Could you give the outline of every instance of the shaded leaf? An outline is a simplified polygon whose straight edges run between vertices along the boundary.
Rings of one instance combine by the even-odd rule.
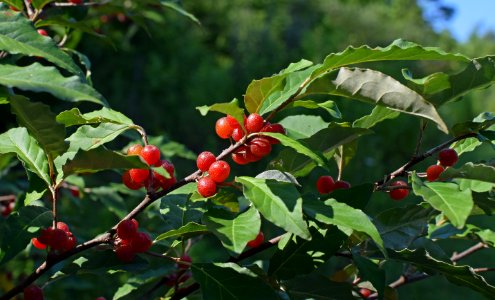
[[[369,259],[358,254],[353,252],[352,258],[358,269],[360,277],[366,280],[371,282],[377,291],[378,295],[378,299],[383,299],[384,297],[386,283],[385,285],[386,276],[385,271],[379,267],[379,266]]]
[[[330,281],[328,277],[318,273],[313,273],[307,276],[298,277],[288,281],[283,282],[283,286],[292,299],[297,300],[304,300],[308,299],[321,300],[351,300],[355,299],[352,295],[352,285],[349,283]]]
[[[299,100],[291,102],[288,106],[287,104],[287,108],[296,108],[300,107],[310,109],[322,109],[326,111],[331,117],[339,119],[342,117],[341,113],[338,108],[334,101],[326,101],[321,103],[311,100]]]
[[[181,6],[174,2],[173,1],[161,0],[160,2],[162,6],[164,6],[171,9],[188,18],[199,25],[201,25],[200,21],[192,14],[183,9]]]
[[[204,211],[205,202],[199,201],[194,202],[190,200],[190,194],[183,193],[179,190],[177,194],[171,193],[161,199],[160,206],[160,212],[165,222],[164,229],[169,230],[178,229],[190,222],[194,222],[199,223]]]
[[[106,122],[120,124],[129,125],[133,125],[133,122],[126,116],[119,112],[106,107],[103,107],[102,109],[87,113],[83,114],[77,108],[73,108],[69,110],[61,112],[56,118],[57,122],[64,124],[67,127],[77,125],[93,124]]]
[[[160,234],[155,240],[157,242],[171,237],[175,238],[183,236],[187,238],[191,236],[203,234],[208,232],[207,226],[193,222],[190,222],[185,225],[177,229],[174,229],[164,233]]]
[[[267,180],[248,177],[236,177],[236,181],[242,184],[244,196],[251,201],[261,214],[268,220],[278,226],[305,239],[310,239],[310,235],[306,223],[303,218],[302,209],[302,200],[296,188],[291,184],[285,182],[281,182],[273,180]]]
[[[364,116],[358,119],[353,122],[353,127],[364,128],[370,128],[383,121],[389,119],[393,119],[399,116],[400,114],[398,111],[392,110],[384,106],[375,106],[372,111],[370,115]]]

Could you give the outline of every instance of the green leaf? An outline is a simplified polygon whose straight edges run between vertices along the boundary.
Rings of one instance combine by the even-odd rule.
[[[205,202],[199,201],[194,202],[190,200],[190,194],[177,193],[179,194],[169,194],[161,199],[160,206],[160,212],[165,222],[164,229],[169,230],[178,229],[190,222],[194,222],[199,223],[204,211]]]
[[[310,229],[312,238],[310,241],[302,239],[298,237],[294,237],[287,243],[283,249],[278,249],[272,257],[269,266],[268,275],[275,276],[280,279],[289,279],[301,275],[310,273],[323,264],[339,250],[344,242],[348,237],[335,227],[331,227],[327,230],[325,230],[321,233],[314,228]]]
[[[424,78],[418,79],[413,79],[411,72],[407,69],[403,69],[402,74],[406,80],[410,81],[409,82],[408,86],[416,91],[420,94],[426,96],[434,94],[450,88],[449,76],[447,74],[440,72],[431,74]]]
[[[322,65],[312,73],[312,78],[315,78],[326,72],[336,69],[342,66],[350,65],[367,62],[396,60],[400,61],[407,60],[433,60],[469,62],[468,58],[460,54],[454,54],[448,53],[438,48],[432,47],[423,47],[417,44],[400,39],[396,39],[392,44],[384,48],[381,47],[371,48],[365,45],[357,48],[351,46],[341,52],[329,54],[325,59]]]
[[[495,199],[491,193],[474,193],[473,196],[474,203],[480,208],[484,211],[484,213],[491,216],[491,215],[495,214]]]
[[[278,226],[305,239],[310,239],[310,235],[306,223],[303,218],[302,209],[302,199],[297,190],[292,184],[271,180],[258,179],[249,177],[236,177],[236,181],[243,185],[243,192],[246,198],[251,201],[261,214],[268,220]]]
[[[279,74],[271,77],[266,77],[259,80],[253,80],[248,86],[244,96],[244,104],[246,108],[249,113],[258,113],[263,102],[270,95],[275,93],[279,94],[283,88],[284,84],[284,79],[288,76],[288,72],[283,74]]]
[[[458,228],[463,228],[467,218],[470,214],[474,204],[471,193],[469,189],[461,191],[458,185],[453,183],[433,182],[423,183],[419,177],[414,173],[412,176],[412,182],[413,190],[416,195],[421,196],[437,210],[443,212],[448,219],[452,222],[452,224]]]
[[[36,206],[27,206],[25,207],[21,207],[20,210],[9,215],[7,219],[0,228],[0,265],[6,263],[24,249],[29,243],[31,238],[35,236],[35,232],[40,228],[49,226],[52,219],[52,213],[47,208]]]
[[[4,2],[10,6],[16,7],[19,11],[24,9],[24,5],[23,0],[6,0],[1,2]],[[9,11],[13,14],[19,14],[21,13],[16,13],[12,11]]]
[[[53,159],[63,153],[68,148],[64,141],[65,137],[65,127],[61,124],[55,121],[56,116],[51,111],[49,106],[38,102],[30,102],[26,97],[14,95],[9,98],[12,112],[17,116],[17,121],[21,126],[26,127],[31,136],[34,137],[47,154]]]
[[[32,5],[33,3],[34,8],[39,9],[43,8],[43,7],[49,3],[57,1],[55,0],[32,0]]]
[[[11,153],[16,153],[18,157],[23,163],[26,169],[40,177],[47,185],[51,185],[51,180],[49,174],[47,157],[46,154],[34,138],[30,136],[26,128],[22,127],[14,128],[0,135],[0,154]]]
[[[433,105],[416,92],[407,87],[392,77],[378,71],[369,69],[351,68],[342,68],[337,71],[332,72],[313,81],[306,91],[304,95],[317,94],[329,94],[359,100],[371,104],[385,106],[391,109],[431,120],[437,124],[440,130],[448,133],[448,128]]]
[[[200,21],[192,14],[183,9],[181,6],[176,3],[169,0],[161,0],[160,2],[162,6],[168,7],[169,8],[184,16],[188,18],[199,25],[201,25]]]
[[[70,142],[69,151],[75,151],[80,149],[85,150],[89,150],[97,148],[104,144],[109,142],[113,140],[125,131],[133,128],[129,125],[123,124],[106,123],[102,123],[95,127],[88,125],[84,125],[80,127],[69,138],[65,139]]]
[[[24,67],[4,64],[0,65],[0,84],[9,87],[14,87],[25,91],[42,92],[46,92],[51,94],[59,99],[71,102],[88,101],[103,105],[107,105],[106,100],[93,88],[87,84],[80,81],[78,77],[74,76],[68,77],[63,77],[55,67],[50,67],[44,66],[38,63],[35,63]]]
[[[384,241],[385,247],[389,249],[400,250],[407,248],[420,236],[426,231],[428,222],[435,214],[435,210],[429,208],[425,208],[419,205],[413,205],[404,207],[388,209],[376,216],[374,222]]]
[[[306,156],[312,159],[316,165],[323,167],[328,169],[327,163],[325,158],[320,154],[315,152],[308,146],[304,145],[304,141],[297,141],[288,137],[283,134],[277,133],[262,132],[261,134],[263,135],[272,137],[278,140],[283,146],[289,147],[293,149],[298,153]]]
[[[320,116],[304,115],[293,115],[287,117],[283,119],[278,123],[282,125],[286,131],[288,137],[295,139],[300,139],[309,138],[317,132],[323,129],[328,127],[330,124],[324,121]]]
[[[320,300],[352,300],[356,299],[352,295],[352,286],[350,283],[342,282],[336,282],[332,281],[326,276],[315,272],[307,276],[298,277],[288,281],[283,282],[284,289],[290,295],[290,299],[297,300],[305,300],[309,299]]]
[[[237,254],[242,253],[248,242],[255,239],[260,230],[261,224],[261,219],[258,211],[253,207],[251,207],[243,213],[236,215],[231,213],[223,209],[210,208],[203,216],[203,223],[205,223],[209,231],[216,235],[227,249]]]
[[[459,178],[479,181],[491,183],[495,184],[495,167],[490,165],[482,164],[476,164],[469,162],[459,168],[455,168],[449,167],[441,174],[440,179],[445,180],[455,178]]]
[[[6,10],[0,10],[0,50],[13,54],[20,54],[37,57],[42,57],[56,65],[84,79],[84,75],[81,69],[75,64],[70,56],[58,48],[54,40],[48,37],[39,34],[33,26],[31,21],[21,14],[14,14],[10,11]]]
[[[459,136],[468,133],[472,133],[472,132],[476,133],[490,128],[491,126],[495,124],[495,114],[490,112],[484,112],[479,115],[472,121],[457,124],[453,126],[452,131],[455,136]]]
[[[288,106],[287,104],[287,108],[298,108],[300,107],[310,109],[322,109],[326,111],[331,117],[339,119],[342,117],[341,113],[338,108],[334,101],[326,101],[322,103],[317,102],[312,100],[298,100],[291,102]]]
[[[282,172],[278,170],[268,170],[256,175],[255,179],[256,178],[265,179],[271,179],[279,181],[284,182],[290,183],[297,186],[301,186],[295,177],[291,174],[286,172]]]
[[[121,113],[117,111],[113,110],[109,108],[103,107],[102,109],[87,113],[83,114],[76,108],[66,111],[60,113],[56,118],[58,122],[63,124],[67,127],[77,125],[94,124],[107,122],[112,123],[128,125],[134,125],[133,121]]]
[[[182,236],[186,237],[186,238],[191,236],[204,234],[208,232],[207,226],[193,222],[190,222],[185,225],[177,229],[170,230],[164,233],[159,235],[155,240],[156,242],[173,237],[173,238],[182,237]]]
[[[325,224],[333,225],[350,229],[365,233],[372,238],[383,253],[385,253],[384,243],[378,231],[367,215],[362,211],[351,207],[344,203],[340,203],[333,199],[330,199],[323,202],[312,197],[306,197],[304,200],[303,210],[309,217]]]
[[[198,264],[193,263],[191,267],[193,278],[201,285],[202,296],[204,300],[216,300],[220,299],[225,300],[231,299],[240,300],[264,299],[268,300],[273,299],[279,299],[274,290],[267,284],[259,278],[251,271],[245,267],[241,267],[233,263]]]
[[[453,149],[457,152],[459,156],[464,153],[473,151],[479,146],[482,144],[477,138],[468,138],[456,142],[452,145],[452,149]]]
[[[400,114],[399,112],[390,109],[384,106],[375,106],[372,111],[370,115],[366,115],[358,119],[353,122],[353,127],[364,128],[368,129],[373,127],[377,124],[385,120],[389,119],[393,119],[399,116]]]
[[[357,254],[357,253],[353,252],[352,254],[353,260],[359,271],[360,277],[365,280],[371,282],[377,291],[378,295],[378,299],[383,299],[385,292],[385,284],[386,276],[385,271],[372,261],[367,258]]]
[[[471,267],[467,266],[456,266],[436,259],[432,257],[423,249],[413,251],[409,250],[405,250],[398,252],[389,252],[389,256],[394,259],[411,263],[425,272],[431,275],[440,274],[446,277],[450,282],[473,289],[491,299],[495,297],[495,287],[487,283],[483,277],[475,273]]]
[[[120,219],[124,218],[129,212],[126,201],[116,189],[114,185],[106,186],[91,187],[91,192],[87,195],[94,201],[101,202],[102,205],[109,211],[113,213]]]
[[[340,189],[334,190],[331,194],[325,195],[320,195],[320,199],[327,199],[331,198],[337,200],[338,202],[346,204],[352,207],[357,209],[364,210],[371,198],[373,194],[374,188],[373,184],[369,183],[357,185],[347,189]]]
[[[332,123],[329,127],[318,132],[311,137],[299,141],[307,145],[311,150],[322,152],[327,159],[333,156],[337,147],[350,143],[362,136],[371,132],[366,129],[356,128],[352,128],[348,126]],[[292,149],[285,149],[270,163],[270,167],[283,171],[288,172],[297,177],[307,176],[316,165],[316,164],[305,155],[300,154]]]
[[[226,103],[217,103],[210,106],[207,106],[195,107],[200,111],[201,115],[205,116],[209,111],[214,111],[219,112],[230,115],[236,119],[242,127],[243,125],[244,127],[244,111],[243,109],[239,107],[238,99],[234,99],[230,102]]]

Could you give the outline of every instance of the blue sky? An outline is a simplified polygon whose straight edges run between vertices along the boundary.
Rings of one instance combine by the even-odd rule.
[[[438,30],[447,29],[452,32],[453,36],[460,41],[466,41],[474,30],[481,34],[485,33],[489,31],[495,32],[495,0],[443,0],[442,2],[455,9],[455,15],[448,21],[438,22],[433,25]]]

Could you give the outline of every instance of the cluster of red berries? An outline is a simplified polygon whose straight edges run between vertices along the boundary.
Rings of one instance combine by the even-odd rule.
[[[177,182],[174,173],[175,169],[173,164],[169,161],[164,159],[160,160],[160,150],[155,145],[147,145],[143,147],[139,144],[130,146],[127,152],[127,155],[138,155],[150,166],[164,168],[170,176],[170,178],[166,178],[155,171],[148,169],[131,169],[125,172],[122,177],[122,181],[129,189],[136,190],[145,187],[148,189],[157,190],[161,188],[165,190],[169,188]]]
[[[446,168],[454,165],[458,160],[458,156],[457,152],[453,149],[448,148],[450,149],[445,149],[439,152],[438,159],[439,164],[433,165],[427,168],[426,173],[428,182],[429,181],[434,181],[438,179],[441,174],[445,169]]]
[[[114,250],[116,254],[119,259],[125,262],[129,262],[133,260],[136,253],[142,253],[147,251],[151,247],[152,243],[150,236],[146,233],[138,231],[139,223],[134,219],[127,219],[120,222],[117,227],[117,238],[115,241],[115,245]]]
[[[192,262],[192,260],[190,256],[186,254],[184,254],[180,257],[180,261],[176,263],[177,271],[177,272],[171,274],[166,277],[168,279],[164,282],[166,286],[173,287],[178,285],[188,280],[191,276],[192,275],[189,269]]]
[[[24,300],[43,300],[44,298],[42,289],[39,286],[35,285],[30,285],[25,288],[24,288],[23,292]]]
[[[204,172],[208,172],[203,174],[204,176],[199,179],[197,183],[197,189],[200,194],[205,198],[210,197],[216,194],[217,190],[217,183],[220,183],[224,181],[229,177],[230,173],[230,165],[226,162],[222,160],[217,160],[214,154],[207,151],[205,151],[199,154],[196,162],[198,169]]]
[[[264,240],[264,235],[262,231],[260,231],[256,237],[256,238],[252,240],[247,243],[247,246],[251,248],[255,248],[263,244]]]
[[[57,222],[56,228],[51,227],[41,230],[40,234],[38,237],[31,240],[34,247],[38,249],[43,250],[49,247],[54,250],[58,251],[63,252],[73,249],[76,245],[76,237],[71,233],[67,224],[63,222]]]
[[[348,189],[352,186],[349,182],[341,180],[335,181],[334,181],[333,177],[328,175],[323,175],[325,176],[320,176],[317,181],[316,184],[317,189],[320,194],[327,194],[333,192],[334,190],[341,189]]]
[[[5,201],[0,202],[0,211],[2,215],[2,216],[6,217],[10,215],[10,213],[14,210],[15,206],[15,198],[13,195],[12,198]]]
[[[271,124],[263,119],[258,113],[253,113],[246,117],[245,116],[244,122],[245,132],[236,119],[229,115],[225,117],[218,119],[216,123],[215,129],[218,136],[224,139],[231,138],[236,142],[240,140],[247,134],[259,132],[269,132],[285,134],[285,130],[281,124]],[[237,149],[232,155],[232,160],[238,164],[243,165],[257,161],[266,156],[270,153],[272,149],[271,145],[279,143],[279,141],[270,137],[257,136],[249,139],[246,143]]]

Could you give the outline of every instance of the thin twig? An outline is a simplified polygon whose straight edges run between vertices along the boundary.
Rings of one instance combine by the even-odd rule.
[[[450,259],[454,263],[478,251],[485,248],[489,248],[488,247],[485,243],[481,242],[480,242],[460,253],[458,253],[454,252]]]
[[[422,143],[425,130],[428,124],[428,122],[423,119],[421,119],[421,126],[418,139],[417,142],[415,150],[413,157],[417,156],[418,154]]]

